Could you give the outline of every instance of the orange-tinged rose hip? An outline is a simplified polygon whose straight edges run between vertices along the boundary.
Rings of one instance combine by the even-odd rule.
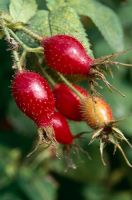
[[[88,125],[92,128],[95,129],[99,128],[104,127],[109,124],[112,120],[113,119],[112,112],[112,111],[109,105],[102,99],[94,96],[95,97],[84,98],[86,99],[82,100],[81,111],[82,109],[82,115],[85,121],[87,121]]]

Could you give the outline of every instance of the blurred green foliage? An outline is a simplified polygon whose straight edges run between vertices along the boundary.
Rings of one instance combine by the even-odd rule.
[[[51,149],[44,150],[42,148],[30,158],[25,157],[32,148],[33,143],[36,139],[36,128],[33,122],[21,113],[12,100],[10,89],[10,83],[13,74],[12,65],[12,59],[5,40],[0,41],[0,61],[1,65],[0,76],[0,89],[1,93],[0,98],[0,200],[70,200],[74,199],[79,200],[132,200],[132,173],[131,169],[127,167],[119,153],[113,157],[112,154],[113,149],[111,145],[106,148],[106,159],[108,164],[105,168],[100,161],[98,142],[88,147],[88,140],[91,134],[87,134],[86,140],[82,140],[82,145],[84,149],[89,152],[92,157],[92,162],[87,157],[81,153],[77,156],[73,154],[73,159],[77,167],[76,170],[70,169],[66,171],[66,165],[61,154],[60,159],[53,155]],[[82,37],[82,41],[86,46],[88,51],[91,43],[95,57],[99,57],[113,52],[113,50],[121,50],[123,47],[123,40],[122,35],[124,32],[124,43],[125,49],[132,47],[132,0],[98,0],[95,4],[91,4],[91,13],[88,12],[87,3],[92,3],[88,0],[79,1],[73,0],[64,1],[62,0],[46,0],[48,1],[37,0],[38,11],[35,3],[32,10],[31,5],[36,1],[28,0],[28,7],[25,0],[25,6],[28,17],[23,12],[19,17],[25,22],[29,21],[29,27],[41,34],[49,35],[49,24],[47,22],[50,9],[50,27],[53,33],[64,33],[70,31],[74,35]],[[127,68],[121,68],[117,69],[113,66],[114,79],[107,78],[127,96],[124,98],[113,92],[112,93],[105,88],[101,92],[113,109],[113,113],[116,118],[125,118],[118,124],[128,139],[132,140],[132,70]],[[83,131],[90,130],[85,123],[78,123],[70,122],[72,131],[76,134]],[[76,12],[81,14],[80,18],[82,23],[80,26],[79,21],[74,24],[69,17],[66,22],[66,16],[64,12],[60,13],[62,8],[67,12],[68,17],[70,12],[78,21],[79,18],[73,9],[75,8]],[[127,63],[132,63],[132,50],[125,55],[121,56],[120,60]],[[9,7],[9,0],[5,1],[1,0],[0,5],[1,10],[7,11]],[[25,35],[18,34],[23,40],[32,46],[37,44]],[[103,20],[108,16],[102,4],[106,6],[110,12],[109,24],[103,24]],[[113,21],[113,14],[112,9],[119,18],[121,24],[118,24],[118,18],[114,19],[116,32],[114,29],[110,32]],[[125,144],[124,148],[131,162],[132,162],[132,151]],[[11,0],[10,10],[16,10],[14,6],[17,1]],[[96,16],[102,12],[105,16]],[[68,30],[63,27],[64,22],[66,28],[70,26]],[[79,2],[82,2],[82,9],[80,6]],[[89,39],[85,39],[87,33]],[[95,5],[100,6],[95,9]],[[13,16],[17,16],[13,11]],[[32,17],[35,12],[37,12],[35,16]],[[84,18],[82,15],[88,16]],[[21,9],[20,4],[18,9]],[[56,19],[56,12],[58,17]],[[84,25],[85,30],[82,29]],[[73,7],[67,7],[67,5]],[[79,32],[79,27],[81,27]]]

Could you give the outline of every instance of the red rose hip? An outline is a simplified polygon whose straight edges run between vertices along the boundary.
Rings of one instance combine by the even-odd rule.
[[[66,162],[67,166],[67,168],[76,168],[76,166],[73,161],[70,157],[71,153],[71,149],[74,148],[76,148],[73,150],[77,150],[77,149],[81,151],[87,155],[90,160],[91,158],[88,153],[83,150],[79,144],[74,143],[74,140],[80,138],[82,134],[78,134],[74,136],[71,131],[68,123],[64,116],[59,113],[60,112],[55,112],[55,113],[52,119],[52,124],[54,129],[55,137],[58,143],[63,145],[63,149],[65,156],[64,158]]]
[[[96,59],[90,57],[83,46],[80,41],[73,37],[69,35],[55,35],[47,38],[43,38],[41,42],[44,49],[44,58],[48,66],[65,75],[81,75],[87,77],[91,88],[92,92],[95,91],[95,86],[96,88],[98,84],[96,80],[101,80],[108,88],[113,90],[119,93],[124,96],[124,95],[119,91],[108,82],[103,71],[105,69],[106,71],[106,65],[115,65],[119,64],[123,66],[131,66],[131,64],[127,64],[114,61],[112,61],[112,58],[116,57],[121,54],[119,53],[121,52],[113,54],[104,56]]]
[[[72,144],[73,142],[73,138],[74,138],[71,132],[68,124],[64,116],[59,113],[60,112],[55,112],[53,117],[52,120],[52,124],[54,129],[55,135],[55,137],[58,143],[63,144]]]
[[[55,85],[54,90],[53,88],[53,92],[55,99],[55,103],[56,107],[59,111],[62,114],[67,118],[71,120],[80,121],[82,120],[82,114],[80,108],[81,101],[79,96],[78,96],[66,85],[62,83]],[[86,97],[89,95],[87,91],[83,88],[79,86],[74,84],[75,89],[83,96]]]
[[[37,73],[29,71],[24,70],[16,73],[12,81],[12,94],[15,101],[17,105],[20,109],[22,111],[37,124],[38,127],[43,127],[48,126],[51,122],[52,117],[54,113],[54,98],[47,82],[44,78]]]
[[[85,49],[81,43],[76,39],[75,38],[68,35],[56,35],[42,40],[42,45],[44,48],[44,58],[48,66],[64,74],[77,74],[88,75],[92,64],[93,60],[90,56],[88,56]]]

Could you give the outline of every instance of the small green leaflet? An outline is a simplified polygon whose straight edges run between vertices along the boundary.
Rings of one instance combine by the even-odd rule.
[[[38,10],[32,19],[28,21],[28,23],[27,28],[28,28],[42,36],[50,36],[50,32],[49,23],[48,17],[49,11],[45,10]],[[20,39],[26,44],[31,47],[37,47],[38,45],[38,43],[36,41],[26,34],[20,31],[17,34]]]
[[[14,20],[14,21],[18,21],[22,22],[27,23],[30,18],[34,16],[37,10],[37,4],[35,0],[11,0],[9,8],[10,12],[11,15]]]
[[[123,50],[124,46],[123,41],[123,30],[120,22],[117,16],[113,11],[113,10],[94,0],[67,0],[68,4],[73,7],[77,11],[79,15],[82,15],[90,17],[94,23],[98,28],[106,40],[113,50],[118,51],[119,51]]]

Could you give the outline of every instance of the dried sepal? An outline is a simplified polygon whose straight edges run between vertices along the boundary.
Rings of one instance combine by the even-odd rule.
[[[121,131],[117,128],[113,126],[110,125],[109,128],[108,126],[101,129],[99,129],[95,130],[93,134],[91,139],[90,144],[94,141],[96,140],[94,139],[99,139],[100,141],[100,151],[101,159],[104,165],[106,165],[106,163],[104,159],[104,155],[103,154],[105,146],[109,143],[112,143],[114,145],[114,149],[113,154],[114,155],[117,149],[120,151],[128,166],[131,167],[132,167],[132,165],[129,161],[124,151],[120,145],[120,142],[125,141],[132,149],[132,145],[131,144]],[[108,128],[108,132],[107,129],[107,127]]]
[[[49,127],[39,128],[38,129],[38,138],[35,142],[33,150],[26,156],[28,157],[32,156],[32,154],[36,152],[41,144],[41,147],[43,144],[43,149],[46,149],[50,146],[52,146],[56,148],[57,144],[57,142],[55,138],[54,131],[53,127],[51,126],[47,126]]]

